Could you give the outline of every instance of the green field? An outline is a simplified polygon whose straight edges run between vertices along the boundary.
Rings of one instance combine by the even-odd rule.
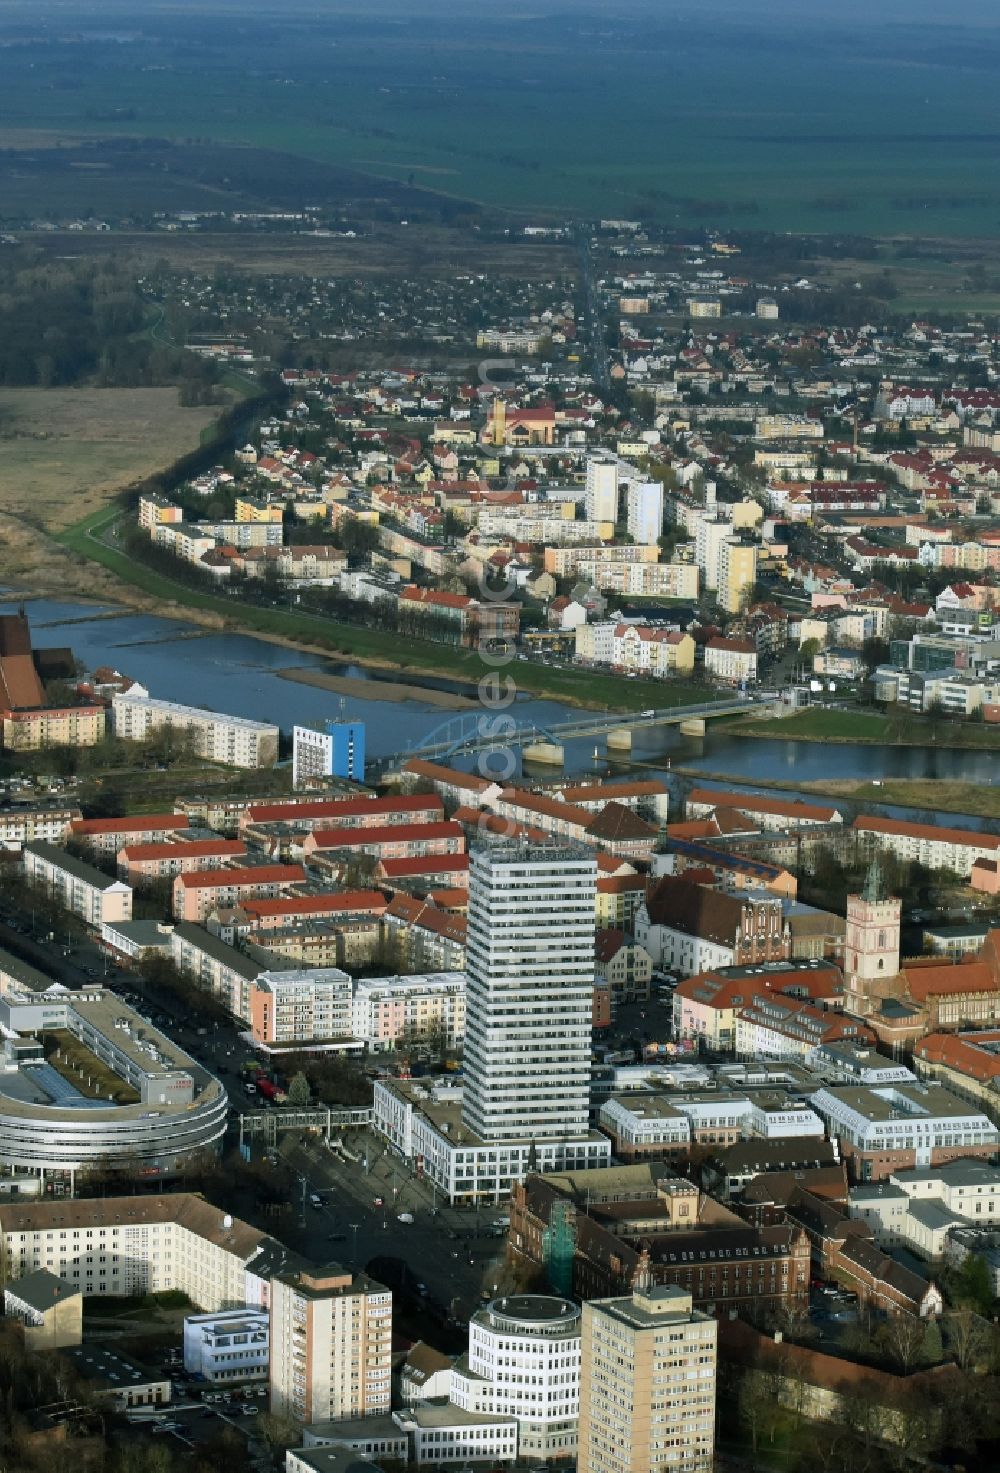
[[[150,0],[140,21],[124,0],[83,0],[68,30],[58,3],[41,1],[28,25],[20,11],[0,12],[0,34],[20,43],[4,51],[4,125],[12,142],[112,136],[238,142],[385,178],[405,187],[536,214],[641,216],[684,226],[915,235],[993,235],[1000,226],[1000,178],[994,83],[1000,61],[1000,17],[993,6],[966,0],[946,9],[908,0],[906,24],[893,24],[881,6],[810,7],[753,0],[716,0],[679,12],[666,0],[543,0],[521,15],[439,0],[333,0],[321,10],[299,4],[234,7],[225,0]],[[118,182],[136,209],[212,209],[247,193],[304,197],[293,170],[264,187],[206,170],[204,177],[178,176],[167,166],[155,175],[102,157],[59,181],[74,211],[112,211]],[[41,147],[1,181],[4,215],[37,213],[53,166]],[[331,181],[321,207],[342,202],[350,185]]]
[[[730,734],[763,738],[830,742],[951,747],[978,750],[1000,750],[1000,727],[956,721],[933,721],[905,712],[886,715],[874,712],[810,708],[779,717],[742,719],[728,726]]]
[[[59,544],[79,557],[96,562],[123,581],[157,600],[157,612],[211,616],[229,627],[347,656],[358,662],[384,666],[402,673],[443,675],[478,683],[488,671],[476,650],[464,650],[407,636],[403,646],[396,633],[337,622],[319,615],[253,605],[181,584],[138,563],[103,540],[122,513],[114,506],[91,515],[58,535]],[[501,672],[513,679],[518,690],[590,709],[632,711],[650,708],[687,705],[711,698],[711,690],[689,681],[629,680],[580,671],[558,669],[516,659]]]

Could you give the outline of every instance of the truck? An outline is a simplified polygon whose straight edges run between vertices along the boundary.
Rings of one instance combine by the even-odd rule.
[[[285,1102],[287,1098],[286,1092],[267,1078],[259,1076],[255,1082],[256,1090],[260,1095],[274,1104],[280,1104]]]

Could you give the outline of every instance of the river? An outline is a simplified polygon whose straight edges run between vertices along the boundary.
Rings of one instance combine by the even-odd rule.
[[[379,679],[470,694],[472,688],[451,682],[376,671],[273,644],[253,636],[205,631],[196,625],[104,606],[36,599],[27,603],[35,647],[69,645],[88,671],[105,664],[132,676],[158,697],[277,723],[284,729],[342,715],[365,722],[368,755],[377,759],[434,736],[439,741],[455,715],[420,699],[395,701],[377,699]],[[710,730],[704,738],[682,737],[676,727],[638,729],[630,763],[612,769],[662,773],[675,766],[736,776],[748,787],[778,781],[790,784],[831,779],[920,778],[990,782],[997,770],[995,755],[983,751],[742,739]],[[344,697],[281,677],[279,670],[301,668],[354,677],[372,688],[372,698]],[[566,773],[579,775],[609,771],[602,744],[592,738],[570,741],[566,749]],[[518,719],[544,725],[579,717],[580,711],[558,702],[521,697],[513,707]],[[552,779],[557,770],[545,767],[538,774]],[[6,601],[0,611],[9,613],[18,605]]]

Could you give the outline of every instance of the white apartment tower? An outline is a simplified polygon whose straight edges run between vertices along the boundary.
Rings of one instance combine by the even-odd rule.
[[[630,483],[627,492],[627,529],[629,534],[638,544],[655,545],[663,531],[664,507],[664,493],[662,484],[654,481]]]
[[[674,1286],[637,1287],[630,1296],[590,1301],[583,1306],[578,1469],[580,1473],[710,1473],[713,1466],[716,1384],[717,1324],[710,1316],[693,1310],[691,1293]]]
[[[586,483],[585,504],[587,521],[598,521],[617,522],[619,484],[617,460],[609,456],[593,456],[588,458],[586,468]]]
[[[487,1142],[586,1139],[588,1132],[593,979],[594,975],[596,868],[594,858],[561,845],[502,844],[481,846],[472,851],[467,940],[467,999],[463,1119],[469,1128]]]

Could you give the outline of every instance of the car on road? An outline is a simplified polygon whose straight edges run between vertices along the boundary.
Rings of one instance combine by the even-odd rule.
[[[322,1208],[323,1204],[321,1197],[315,1193],[309,1193],[309,1200],[310,1206],[316,1209]]]
[[[398,1214],[397,1215],[397,1220],[402,1223],[407,1224],[413,1224],[415,1220],[413,1214],[408,1212],[403,1212]]]

